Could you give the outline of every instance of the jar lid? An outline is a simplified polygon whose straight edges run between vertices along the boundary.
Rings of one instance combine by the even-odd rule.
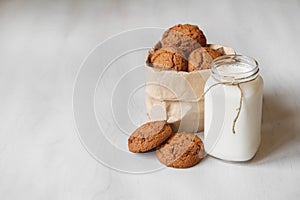
[[[250,57],[242,55],[223,55],[225,56],[216,57],[211,64],[211,71],[212,77],[216,79],[217,81],[227,83],[240,83],[252,80],[256,78],[258,74],[259,71],[258,62],[254,59]]]

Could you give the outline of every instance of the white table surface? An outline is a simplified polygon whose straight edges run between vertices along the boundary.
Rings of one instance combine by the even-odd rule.
[[[4,1],[0,2],[0,162],[0,200],[21,199],[123,199],[150,199],[299,199],[300,193],[299,185],[300,181],[300,60],[300,25],[300,1],[188,1],[166,1],[162,2],[124,1]],[[82,146],[76,134],[72,108],[72,87],[81,63],[91,49],[108,37],[125,30],[145,26],[166,27],[185,22],[198,24],[205,32],[210,42],[226,44],[233,47],[239,52],[256,58],[260,64],[265,83],[262,136],[261,146],[255,158],[248,163],[230,163],[208,158],[193,168],[184,170],[166,169],[152,173],[140,175],[127,174],[114,171],[100,164],[89,155]]]

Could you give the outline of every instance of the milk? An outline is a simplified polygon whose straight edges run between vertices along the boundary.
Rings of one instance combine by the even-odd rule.
[[[212,67],[212,75],[208,80],[205,87],[205,91],[208,91],[205,96],[204,127],[204,142],[206,152],[210,155],[224,160],[235,161],[245,161],[251,159],[257,151],[261,140],[261,128],[262,106],[263,82],[262,77],[258,73],[258,67],[256,62],[245,56],[241,60],[237,59],[237,61],[231,57],[225,57],[216,60]],[[238,110],[240,107],[240,113]]]

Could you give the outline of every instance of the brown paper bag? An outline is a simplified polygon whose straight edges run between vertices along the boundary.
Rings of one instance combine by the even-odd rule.
[[[189,72],[179,71],[167,71],[154,68],[146,64],[146,104],[147,114],[150,121],[161,120],[167,120],[171,125],[174,132],[196,132],[203,131],[204,127],[204,100],[202,96],[205,84],[210,75],[210,69]],[[212,44],[209,47],[213,49],[217,49],[222,48],[225,55],[234,54],[236,53],[232,48],[220,45]]]

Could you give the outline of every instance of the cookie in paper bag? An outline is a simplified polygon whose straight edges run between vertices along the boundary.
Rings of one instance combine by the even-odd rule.
[[[184,54],[188,56],[190,52],[197,48],[206,46],[206,38],[202,30],[201,31],[197,25],[185,24],[179,24],[170,28],[166,31],[164,33],[162,37],[161,44],[162,42],[162,47],[175,47],[180,49]]]
[[[154,68],[156,68],[164,70],[186,71],[187,71],[187,65],[188,67],[187,60],[184,54],[180,50],[173,47],[167,47],[156,50],[151,56],[151,63]]]
[[[210,69],[211,67],[210,65],[213,60],[218,57],[223,55],[223,53],[221,49],[220,50],[216,49],[213,49],[209,47],[200,47],[191,52],[188,59],[188,71],[191,72],[197,70]]]

